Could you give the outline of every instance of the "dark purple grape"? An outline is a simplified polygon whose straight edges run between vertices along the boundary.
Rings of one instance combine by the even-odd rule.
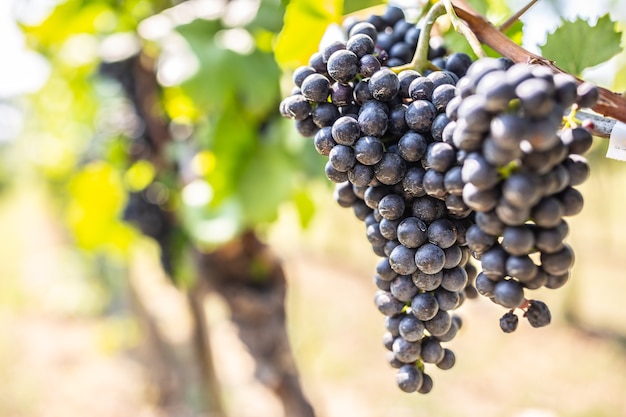
[[[306,77],[302,83],[301,91],[303,96],[308,100],[313,102],[322,103],[326,102],[330,91],[330,81],[323,74],[315,73]]]
[[[510,310],[501,317],[499,322],[501,330],[505,333],[510,333],[514,332],[517,328],[519,322],[519,318]]]
[[[339,112],[336,106],[331,103],[326,102],[324,103],[320,103],[312,110],[311,117],[315,125],[320,128],[331,126],[340,116]]]
[[[517,281],[510,279],[497,282],[494,289],[494,298],[495,302],[507,308],[515,308],[519,306],[524,299],[524,289]]]
[[[525,315],[532,327],[536,328],[541,327],[548,325],[551,321],[551,314],[548,306],[544,303],[538,300],[531,300],[528,308]]]
[[[417,270],[417,266],[415,262],[415,249],[408,248],[402,245],[399,245],[393,249],[389,256],[389,261],[391,266],[394,271],[400,275],[409,275]]]
[[[338,144],[331,149],[329,155],[328,155],[330,163],[334,169],[340,172],[346,172],[350,170],[354,165],[356,163],[356,159],[352,148],[348,146]]]
[[[421,219],[414,217],[407,217],[399,223],[397,230],[397,237],[401,244],[409,248],[417,248],[427,241],[427,226]]]
[[[422,76],[415,78],[414,77],[413,81],[409,84],[407,92],[409,97],[415,101],[419,100],[423,100],[430,101],[434,90],[435,86],[432,80],[426,77],[420,77]]]
[[[415,264],[419,270],[428,274],[433,274],[442,270],[445,263],[445,254],[441,248],[431,243],[424,243],[415,251]]]
[[[418,293],[418,288],[413,284],[412,280],[411,275],[399,275],[391,281],[390,290],[391,294],[397,299],[401,301],[406,303],[410,303],[415,295]]]
[[[370,77],[369,86],[370,92],[375,99],[381,101],[390,101],[396,96],[399,90],[399,81],[398,77],[394,72],[387,68],[383,68]]]
[[[595,85],[589,82],[582,82],[577,88],[577,94],[578,96],[576,102],[579,107],[588,108],[593,107],[599,98],[599,91]]]
[[[421,351],[421,342],[410,342],[401,337],[397,337],[394,341],[392,346],[392,350],[396,357],[400,362],[408,364],[416,362],[420,357]]]
[[[394,153],[386,152],[381,159],[375,166],[375,176],[382,184],[389,185],[394,185],[401,181],[406,171],[406,165],[404,160],[398,155]]]
[[[384,291],[380,290],[376,292],[374,299],[375,304],[381,313],[386,316],[394,316],[400,314],[405,307],[404,303],[394,298],[391,293]]]
[[[401,390],[405,392],[410,393],[414,392],[422,388],[424,378],[422,372],[413,365],[405,365],[401,366],[396,374],[396,383]]]
[[[429,291],[433,291],[440,287],[443,277],[442,271],[432,274],[427,274],[417,269],[412,275],[412,279],[415,286],[422,291],[428,292]]]
[[[413,315],[418,319],[422,321],[427,321],[433,318],[437,313],[439,309],[437,300],[433,294],[429,293],[420,293],[413,298],[411,305],[411,310]]]
[[[399,335],[403,337],[406,340],[412,342],[416,342],[422,339],[424,335],[425,328],[424,323],[413,315],[406,315],[401,319],[399,323],[398,328]]]
[[[361,57],[359,63],[359,72],[365,77],[369,78],[381,69],[381,63],[374,55],[368,54]]]

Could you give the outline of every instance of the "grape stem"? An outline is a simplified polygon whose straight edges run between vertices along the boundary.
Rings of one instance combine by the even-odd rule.
[[[593,127],[590,132],[595,136],[603,138],[610,138],[611,133],[617,122],[613,119],[608,118],[595,114],[583,111],[574,111],[575,115],[573,116],[580,121],[589,120],[593,121]]]
[[[430,9],[424,18],[424,20],[417,46],[412,60],[407,64],[393,68],[394,72],[398,73],[404,70],[413,69],[420,73],[429,68],[430,63],[428,59],[428,52],[429,48],[430,34],[435,23],[438,18],[446,14],[446,9],[444,4],[440,0],[430,8]]]
[[[481,58],[486,57],[486,54],[482,48],[482,46],[476,35],[465,22],[458,17],[455,11],[451,0],[442,0],[444,4],[449,18],[454,28],[457,32],[465,37],[468,43],[477,57]]]
[[[506,32],[513,24],[519,20],[521,16],[529,10],[538,0],[531,0],[529,3],[508,19],[497,28],[501,32]]]
[[[432,65],[428,59],[428,54],[431,31],[437,19],[446,13],[456,31],[465,37],[471,48],[478,57],[485,57],[486,55],[479,40],[466,23],[457,16],[453,6],[451,0],[440,0],[433,5],[428,11],[424,18],[423,25],[414,56],[410,63],[393,68],[393,71],[397,73],[407,69],[413,69],[420,73],[427,69],[439,70],[436,66]]]

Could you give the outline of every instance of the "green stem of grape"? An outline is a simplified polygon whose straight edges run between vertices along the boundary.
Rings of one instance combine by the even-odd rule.
[[[444,3],[446,11],[451,22],[454,28],[459,34],[463,35],[474,52],[478,58],[482,58],[487,56],[483,49],[480,42],[474,33],[464,21],[458,18],[455,11],[453,6],[451,0],[440,0]]]
[[[485,57],[486,55],[479,41],[476,36],[466,24],[456,14],[452,5],[451,0],[441,0],[432,5],[425,16],[417,46],[412,61],[408,64],[392,68],[394,72],[398,73],[404,70],[412,69],[422,74],[426,69],[437,70],[439,69],[428,60],[428,54],[431,31],[437,19],[445,14],[447,14],[452,24],[456,31],[464,36],[475,54],[479,57]]]
[[[416,49],[412,61],[407,64],[393,68],[394,72],[398,73],[404,70],[411,69],[415,70],[420,73],[429,68],[430,63],[428,59],[428,53],[430,37],[430,33],[437,19],[447,13],[445,6],[441,1],[439,1],[431,7],[425,17]]]

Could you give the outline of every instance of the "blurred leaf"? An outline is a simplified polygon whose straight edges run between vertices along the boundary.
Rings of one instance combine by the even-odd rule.
[[[129,168],[124,175],[124,182],[129,189],[134,192],[140,191],[147,187],[153,180],[155,178],[156,172],[154,165],[150,162],[146,160],[139,160],[129,167]]]
[[[291,174],[295,169],[291,157],[279,147],[268,144],[260,144],[259,149],[244,168],[238,187],[242,210],[246,223],[251,225],[276,220],[278,205],[291,194],[292,178]]]
[[[256,50],[247,55],[243,55],[231,50],[219,47],[214,41],[215,34],[223,27],[217,22],[198,19],[188,24],[177,28],[189,44],[200,63],[200,68],[194,76],[182,84],[181,88],[191,97],[196,105],[205,112],[211,113],[222,108],[230,95],[235,94],[239,101],[238,106],[259,119],[265,118],[267,114],[275,112],[275,106],[280,94],[278,84],[279,70],[271,54]]]
[[[283,16],[285,11],[285,7],[280,0],[262,0],[257,13],[253,20],[245,26],[249,31],[254,32],[261,30],[269,31],[276,34],[283,28]]]
[[[544,57],[553,61],[563,70],[574,75],[580,75],[584,69],[603,63],[621,51],[620,44],[621,34],[616,29],[615,23],[611,21],[608,14],[599,18],[595,26],[591,26],[587,20],[580,18],[574,21],[566,21],[552,33],[548,35],[546,42],[541,48],[541,52]]]
[[[125,203],[126,195],[120,176],[116,170],[105,161],[91,162],[73,176],[68,187],[71,198],[66,214],[68,222],[79,246],[83,248],[92,250],[113,247],[124,250],[132,240],[133,232],[130,228],[119,221],[119,215]]]
[[[381,5],[388,2],[384,0],[344,0],[343,9],[343,13],[344,15],[362,10],[368,8]]]
[[[296,208],[298,215],[301,227],[303,228],[307,228],[313,218],[315,211],[315,204],[310,194],[307,190],[299,189],[294,192],[292,196],[292,200]]]
[[[320,41],[329,24],[340,22],[343,12],[341,0],[291,0],[286,10],[283,30],[279,34],[275,48],[276,60],[283,69],[292,68],[306,64],[310,56],[318,49]]]

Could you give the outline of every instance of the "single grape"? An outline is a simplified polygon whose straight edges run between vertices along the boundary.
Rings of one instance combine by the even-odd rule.
[[[510,255],[524,255],[530,253],[535,244],[535,240],[533,232],[531,228],[524,225],[519,226],[507,226],[502,233],[502,246]]]
[[[494,298],[495,302],[507,308],[515,308],[519,306],[524,299],[524,291],[522,286],[517,281],[510,279],[497,282],[494,289]]]
[[[400,138],[398,142],[398,148],[400,156],[408,162],[416,162],[421,160],[425,153],[428,145],[427,139],[420,133],[409,131]]]
[[[397,230],[397,237],[401,244],[409,248],[417,248],[427,241],[427,233],[428,227],[421,219],[414,217],[407,217],[399,223]]]
[[[433,336],[437,336],[445,334],[450,328],[452,324],[452,320],[450,314],[446,311],[440,308],[437,313],[432,319],[431,319],[423,323],[427,331]]]
[[[412,280],[411,275],[400,275],[395,278],[391,281],[390,290],[391,294],[398,300],[409,304],[417,293],[419,289],[413,284]]]
[[[433,318],[437,313],[439,309],[438,303],[434,295],[430,293],[420,293],[414,297],[411,303],[411,310],[414,316],[418,319],[423,321],[427,321]]]
[[[518,280],[523,283],[532,281],[538,272],[539,268],[528,255],[512,256],[508,257],[506,263],[506,269],[507,275],[514,277]]]
[[[435,106],[430,101],[424,100],[415,100],[407,108],[405,117],[408,127],[420,133],[428,132],[437,113]]]
[[[501,317],[499,322],[501,330],[505,333],[510,333],[514,332],[517,328],[519,322],[519,318],[510,310]]]
[[[398,333],[406,340],[412,342],[416,342],[420,340],[424,337],[425,326],[423,322],[415,317],[414,315],[406,315],[401,318],[398,325]]]
[[[353,149],[351,147],[342,145],[335,145],[330,151],[328,157],[329,157],[329,161],[334,169],[340,172],[346,172],[352,168],[356,162]]]
[[[568,272],[574,262],[574,253],[570,246],[566,244],[564,244],[562,249],[557,252],[551,253],[541,253],[541,268],[551,275],[559,275]]]
[[[390,220],[400,219],[404,213],[405,207],[404,199],[400,196],[396,194],[388,194],[381,199],[378,206],[378,209],[383,218]]]
[[[398,360],[406,364],[415,363],[420,357],[421,350],[422,346],[420,342],[412,342],[408,341],[401,337],[397,337],[394,341],[392,346],[392,350]]]
[[[446,370],[450,369],[455,365],[456,359],[454,352],[452,350],[445,348],[444,350],[444,354],[442,358],[439,362],[436,363],[436,365],[439,369]]]
[[[382,68],[370,77],[369,87],[371,94],[376,100],[383,101],[390,101],[396,96],[400,88],[398,76],[394,72],[387,68]]]
[[[496,282],[490,279],[483,273],[479,273],[476,278],[475,282],[475,286],[478,292],[485,297],[492,298],[494,294]]]
[[[419,289],[423,291],[431,291],[435,290],[440,287],[443,277],[442,271],[432,274],[428,274],[423,272],[417,269],[412,275],[412,279],[415,286]]]
[[[445,254],[441,248],[431,243],[425,243],[416,249],[414,262],[420,271],[430,274],[433,274],[442,270],[445,263]]]
[[[542,327],[548,325],[551,321],[551,314],[549,309],[547,305],[541,301],[537,300],[531,300],[528,308],[525,315],[532,327]]]
[[[375,166],[375,175],[377,180],[386,185],[393,185],[399,183],[403,178],[406,171],[406,165],[402,157],[394,153],[386,152],[381,159]]]
[[[327,100],[330,90],[330,81],[323,74],[315,73],[306,77],[302,83],[301,90],[303,95],[307,100],[318,103],[323,103]]]
[[[391,266],[394,271],[400,275],[409,275],[417,270],[417,266],[415,260],[415,249],[408,248],[402,245],[399,245],[392,250],[389,256],[389,261]]]
[[[385,291],[380,290],[376,292],[374,300],[377,307],[380,312],[386,316],[394,316],[401,313],[405,306],[404,303],[394,298],[390,293]]]
[[[427,233],[428,241],[438,246],[442,249],[448,248],[456,242],[457,236],[457,231],[454,223],[447,219],[436,219],[428,226]]]
[[[496,244],[482,254],[481,259],[482,273],[490,279],[494,281],[502,280],[507,275],[506,266],[506,262],[508,258],[508,254],[501,246]]]
[[[443,349],[440,342],[436,338],[432,337],[424,337],[421,342],[421,358],[423,362],[428,363],[432,363],[434,364],[442,360],[444,353]]]
[[[443,276],[442,277],[441,287],[449,291],[454,292],[460,292],[464,289],[468,282],[468,278],[466,270],[462,267],[458,266],[450,269],[442,269]]]
[[[384,107],[376,104],[377,102],[372,100],[368,100],[363,105],[358,116],[358,123],[361,131],[364,135],[382,137],[386,131],[388,126],[388,116]]]
[[[424,378],[422,372],[413,365],[406,364],[406,365],[401,366],[396,374],[396,382],[398,386],[401,390],[405,392],[410,393],[414,392],[422,388]]]

